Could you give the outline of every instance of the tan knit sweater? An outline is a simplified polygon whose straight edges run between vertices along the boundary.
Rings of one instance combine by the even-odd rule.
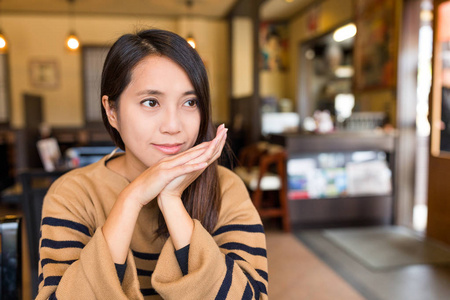
[[[127,260],[127,265],[122,284],[120,282],[112,259],[101,229],[118,195],[129,183],[125,178],[106,168],[106,157],[98,162],[86,167],[74,170],[61,177],[53,184],[45,198],[42,214],[39,275],[39,291],[37,299],[162,299],[267,299],[268,279],[265,237],[259,216],[252,203],[243,182],[231,171],[222,167],[218,167],[222,198],[222,206],[217,226],[212,235],[207,232],[198,220],[194,220],[194,229],[189,250],[188,265],[188,274],[183,276],[175,254],[175,250],[171,239],[155,238],[154,232],[157,226],[158,207],[155,200],[143,208],[136,223]]]

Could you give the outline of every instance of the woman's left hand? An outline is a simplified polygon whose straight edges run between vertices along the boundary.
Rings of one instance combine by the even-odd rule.
[[[227,130],[223,125],[218,128],[216,136],[212,141],[206,142],[198,146],[203,147],[207,147],[207,149],[202,155],[187,163],[188,164],[195,164],[205,162],[207,163],[207,166],[203,169],[184,175],[178,177],[173,180],[167,185],[163,189],[158,196],[158,203],[161,209],[161,202],[165,198],[180,198],[183,192],[209,165],[220,157],[223,147],[224,147],[227,135]]]

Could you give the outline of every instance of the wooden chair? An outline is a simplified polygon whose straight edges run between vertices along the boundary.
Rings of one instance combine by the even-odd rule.
[[[239,158],[240,166],[234,169],[237,175],[243,180],[250,192],[252,200],[257,210],[262,218],[281,218],[283,230],[287,232],[291,230],[289,217],[287,197],[287,182],[286,163],[287,155],[281,146],[272,146],[266,143],[258,144],[245,147],[240,153]],[[270,192],[274,192],[277,196],[275,200],[266,196]]]

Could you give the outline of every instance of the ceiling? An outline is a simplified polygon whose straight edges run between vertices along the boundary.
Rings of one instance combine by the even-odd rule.
[[[73,3],[69,4],[69,0],[0,0],[0,11],[6,13],[56,13],[67,14],[72,8],[75,13],[84,14],[99,14],[133,15],[140,16],[145,15],[168,16],[180,16],[187,15],[217,18],[225,17],[238,0],[193,0],[193,4],[190,8],[186,4],[186,0],[73,0]],[[288,3],[284,0],[266,0],[261,9],[260,15],[263,20],[272,20],[285,19],[291,16],[314,0],[298,0]]]
[[[49,13],[62,13],[67,14],[72,8],[75,13],[88,14],[98,14],[107,15],[112,14],[135,15],[180,16],[188,14],[198,16],[204,16],[216,18],[225,16],[237,0],[193,0],[193,4],[189,9],[186,4],[186,0],[75,0],[70,4],[68,0],[0,0],[0,7],[2,12]]]
[[[263,3],[261,8],[260,15],[261,20],[284,20],[288,19],[312,3],[317,0],[295,0],[291,2],[287,2],[284,0],[268,0]]]

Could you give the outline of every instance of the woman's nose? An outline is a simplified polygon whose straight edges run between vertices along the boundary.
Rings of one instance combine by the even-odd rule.
[[[171,134],[175,134],[180,132],[181,130],[181,122],[177,109],[173,108],[166,108],[162,117],[160,128],[161,132]]]

